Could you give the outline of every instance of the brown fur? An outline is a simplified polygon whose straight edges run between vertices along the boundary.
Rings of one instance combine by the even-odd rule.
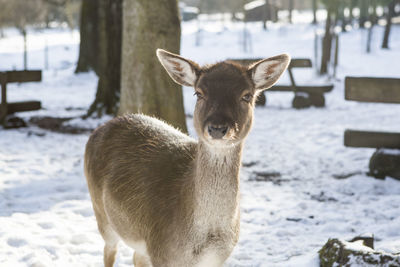
[[[255,96],[248,101],[242,97],[247,94],[257,95],[251,69],[227,62],[219,63],[202,69],[195,63],[164,51],[160,51],[160,59],[173,79],[192,86],[201,93],[197,102],[194,115],[194,124],[200,141],[194,140],[164,123],[144,115],[134,114],[116,118],[95,130],[86,145],[85,160],[85,173],[99,229],[105,241],[104,256],[105,266],[113,266],[118,242],[121,239],[136,250],[134,258],[135,266],[169,266],[173,267],[188,266],[221,266],[236,244],[239,234],[239,172],[243,142],[251,128]],[[227,125],[227,133],[221,138],[216,139],[208,134],[209,125]],[[287,59],[280,64],[289,64]]]

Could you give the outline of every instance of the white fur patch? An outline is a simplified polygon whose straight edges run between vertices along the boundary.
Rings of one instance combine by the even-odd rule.
[[[221,257],[217,254],[215,250],[208,250],[200,257],[200,261],[194,266],[197,267],[220,267],[222,263]]]
[[[125,241],[126,244],[130,247],[134,249],[138,254],[146,256],[147,255],[148,255],[146,243],[144,240],[139,240],[141,241]]]

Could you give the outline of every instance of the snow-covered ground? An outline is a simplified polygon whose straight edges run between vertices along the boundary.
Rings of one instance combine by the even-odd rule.
[[[226,266],[319,266],[317,252],[329,237],[348,238],[367,232],[375,234],[377,249],[391,252],[400,251],[400,182],[394,179],[376,180],[366,175],[369,158],[374,150],[343,147],[343,131],[348,128],[370,130],[400,131],[400,105],[372,104],[344,101],[344,79],[345,75],[400,77],[400,26],[393,25],[390,50],[380,50],[383,28],[377,26],[374,30],[371,54],[365,54],[366,30],[355,30],[340,35],[340,54],[334,91],[327,95],[327,108],[291,109],[292,93],[267,93],[268,103],[266,107],[256,109],[254,127],[246,143],[241,174],[242,211],[240,240]],[[74,135],[55,133],[32,126],[16,130],[0,130],[0,266],[102,266],[103,241],[98,233],[83,173],[82,162],[84,147],[89,134]],[[43,110],[19,114],[26,118],[35,115],[64,116],[78,116],[84,114],[94,97],[97,79],[93,73],[73,74],[78,54],[79,33],[58,29],[39,32],[31,31],[29,37],[29,68],[44,68],[44,49],[46,42],[49,48],[49,69],[44,71],[42,83],[9,84],[9,101],[36,99],[42,100]],[[202,21],[201,46],[195,46],[197,23],[183,23],[182,54],[202,64],[230,58],[253,57],[266,57],[285,52],[295,57],[313,57],[314,28],[308,24],[289,25],[269,24],[269,31],[263,31],[260,24],[247,24],[251,36],[252,53],[242,53],[240,42],[243,32],[241,24]],[[0,40],[0,70],[22,67],[22,39],[15,31],[7,30],[6,37]],[[295,79],[303,83],[325,83],[327,78],[316,77],[315,69],[295,70]],[[116,266],[131,266],[132,250],[121,243]],[[195,99],[190,88],[184,88],[186,114],[192,114]],[[98,124],[110,118],[85,120],[76,119],[69,123],[89,127]],[[192,122],[189,115],[187,121],[192,135]],[[270,181],[258,181],[267,176]],[[287,82],[288,78],[284,77],[281,83]]]

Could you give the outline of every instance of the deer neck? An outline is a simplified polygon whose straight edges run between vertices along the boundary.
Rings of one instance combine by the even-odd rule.
[[[242,143],[236,145],[228,148],[214,147],[199,141],[196,159],[195,158],[194,193],[194,212],[195,222],[201,225],[211,227],[215,226],[217,229],[219,224],[234,223],[239,215],[239,172],[241,160]]]

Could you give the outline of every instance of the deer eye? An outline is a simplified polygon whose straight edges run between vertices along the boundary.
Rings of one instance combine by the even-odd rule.
[[[195,97],[196,95],[198,99],[203,99],[204,98],[202,93],[201,93],[197,91],[194,93]]]
[[[249,93],[245,95],[244,95],[241,100],[246,102],[250,102],[252,99],[253,95]]]

